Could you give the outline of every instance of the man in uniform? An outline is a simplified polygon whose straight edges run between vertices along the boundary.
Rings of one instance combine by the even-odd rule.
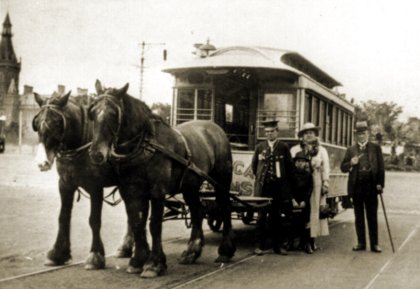
[[[370,248],[372,252],[380,253],[381,249],[378,245],[378,230],[377,219],[378,199],[377,195],[383,192],[385,176],[384,171],[384,163],[381,148],[379,145],[368,141],[368,126],[366,121],[356,122],[355,129],[357,143],[346,150],[345,156],[341,164],[341,170],[344,172],[349,172],[348,187],[348,195],[353,199],[353,203],[355,216],[355,224],[358,244],[353,247],[353,251],[362,251],[366,250],[365,222],[365,210],[369,230]]]
[[[268,139],[257,145],[252,161],[252,170],[256,177],[255,186],[255,196],[269,197],[273,199],[271,205],[262,209],[258,218],[256,231],[257,239],[257,247],[254,252],[258,255],[263,254],[268,233],[272,238],[272,247],[275,253],[285,255],[287,254],[284,243],[279,244],[288,237],[285,232],[287,218],[290,217],[292,209],[292,188],[294,185],[294,166],[288,146],[277,139],[278,130],[277,125],[278,121],[265,121],[263,123],[265,134]],[[268,230],[266,226],[268,220]]]

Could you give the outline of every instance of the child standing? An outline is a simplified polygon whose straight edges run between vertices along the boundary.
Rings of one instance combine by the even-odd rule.
[[[294,158],[295,167],[296,185],[292,201],[294,216],[293,218],[294,236],[300,239],[300,246],[307,253],[312,255],[313,251],[310,242],[310,237],[309,230],[307,227],[310,217],[310,207],[309,202],[313,186],[313,181],[310,162],[310,159],[301,151],[296,154]]]

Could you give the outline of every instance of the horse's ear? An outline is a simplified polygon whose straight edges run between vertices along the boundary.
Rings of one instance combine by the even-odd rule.
[[[123,87],[117,90],[115,94],[117,95],[115,96],[119,96],[121,97],[125,95],[126,95],[129,85],[129,83],[125,83],[127,84]]]
[[[71,94],[71,89],[66,95],[62,96],[58,99],[57,104],[58,106],[62,107],[66,105]]]
[[[34,95],[35,100],[40,107],[44,104],[44,98],[42,96],[35,92]]]
[[[99,95],[100,95],[104,93],[104,89],[100,81],[97,79],[95,83],[95,88],[98,96]]]

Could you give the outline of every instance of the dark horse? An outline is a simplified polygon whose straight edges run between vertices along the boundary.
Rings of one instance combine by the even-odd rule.
[[[101,218],[103,199],[103,187],[117,185],[113,169],[110,165],[98,166],[93,164],[88,154],[88,150],[92,136],[93,127],[87,116],[87,106],[82,104],[82,100],[69,99],[70,92],[65,95],[54,95],[50,98],[45,99],[35,93],[35,100],[40,105],[40,110],[33,120],[33,129],[38,133],[39,139],[45,151],[46,159],[39,164],[41,171],[50,169],[55,159],[57,160],[57,169],[59,176],[59,188],[61,200],[61,208],[59,218],[59,229],[56,241],[52,249],[48,251],[46,265],[53,266],[66,264],[71,260],[70,239],[70,225],[72,208],[75,192],[80,186],[90,194],[91,210],[89,221],[92,231],[92,243],[85,269],[101,269],[105,267],[104,247],[100,236]],[[134,243],[131,231],[128,229],[124,242],[117,254],[120,257],[129,257]]]
[[[203,175],[198,175],[176,160],[176,156],[187,159],[203,172],[218,182],[215,192],[223,223],[223,240],[218,250],[219,256],[215,261],[226,262],[234,255],[235,249],[232,230],[229,192],[232,176],[232,159],[229,141],[222,129],[211,121],[196,121],[185,123],[173,129],[158,116],[152,113],[144,102],[127,95],[128,84],[120,89],[103,90],[102,85],[97,81],[98,100],[92,104],[89,110],[89,116],[94,122],[94,133],[90,154],[95,163],[102,164],[109,161],[118,167],[120,179],[120,192],[125,202],[129,220],[134,234],[135,244],[135,252],[130,261],[129,272],[142,272],[141,277],[155,277],[166,271],[166,259],[162,246],[161,237],[165,194],[173,195],[181,192],[191,212],[192,229],[187,248],[181,256],[180,263],[185,264],[194,263],[201,253],[204,239],[202,229],[203,211],[199,196],[199,189],[203,181]],[[149,201],[151,205],[150,230],[153,242],[151,252],[147,241],[145,231],[149,208]]]

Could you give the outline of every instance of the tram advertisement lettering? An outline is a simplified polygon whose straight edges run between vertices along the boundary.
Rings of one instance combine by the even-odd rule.
[[[233,178],[231,187],[232,191],[238,191],[241,195],[245,195],[249,196],[253,195],[254,180],[254,176],[252,172],[251,165],[251,159],[249,159],[247,163],[245,159],[241,159],[233,161]]]

